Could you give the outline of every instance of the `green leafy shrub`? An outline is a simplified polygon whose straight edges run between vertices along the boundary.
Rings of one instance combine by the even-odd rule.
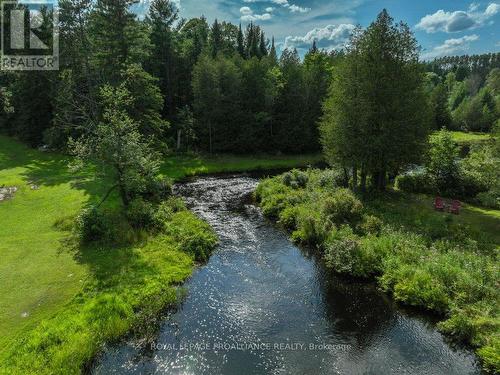
[[[258,187],[255,192],[255,196],[260,205],[265,216],[275,219],[279,219],[280,213],[288,207],[291,206],[300,204],[304,198],[304,192],[301,190],[295,190],[283,184],[280,178],[274,178],[263,181]]]
[[[163,230],[168,223],[173,217],[175,213],[186,211],[186,207],[184,202],[181,198],[175,197],[170,197],[169,199],[159,205],[154,212],[153,217],[154,228],[158,230]]]
[[[157,176],[149,181],[146,187],[144,195],[143,193],[143,198],[148,201],[156,203],[159,203],[167,199],[172,196],[172,183],[170,179],[159,176]]]
[[[477,200],[482,206],[495,209],[500,209],[500,188],[497,192],[497,190],[491,190],[487,192],[483,192],[478,194],[476,198]]]
[[[298,206],[289,206],[279,213],[279,224],[283,226],[285,228],[289,230],[295,230],[297,227],[297,222],[298,210],[299,210]]]
[[[344,226],[337,231],[334,231],[327,241],[325,246],[324,257],[326,266],[338,273],[359,276],[365,276],[360,268],[360,263],[359,259],[360,255],[360,248],[358,239],[354,235],[349,227]]]
[[[323,171],[309,170],[306,188],[298,189],[286,186],[281,177],[265,180],[259,186],[257,195],[266,215],[279,218],[280,224],[293,231],[292,238],[296,241],[315,246],[321,250],[327,267],[335,272],[360,277],[376,278],[381,288],[402,303],[439,312],[446,320],[439,325],[440,330],[480,348],[478,352],[487,368],[498,370],[498,334],[500,321],[497,303],[500,298],[498,287],[499,272],[496,251],[490,247],[491,240],[482,238],[477,228],[473,229],[451,215],[430,214],[428,210],[422,210],[418,197],[414,197],[415,202],[398,201],[396,195],[390,196],[397,202],[388,202],[386,197],[368,200],[366,211],[358,198],[351,191],[333,186],[328,178],[322,183]],[[422,183],[405,175],[398,179],[403,189],[419,191]],[[473,190],[464,185],[452,194],[463,194]]]
[[[306,244],[318,246],[322,245],[332,227],[332,223],[328,220],[326,220],[319,210],[314,206],[305,204],[297,206],[295,211],[296,229],[292,234],[292,238],[294,241]]]
[[[76,217],[75,227],[77,234],[83,243],[88,243],[94,241],[106,241],[112,243],[116,241],[119,236],[118,232],[122,224],[117,216],[115,212],[94,208],[96,207],[92,207],[84,210]]]
[[[492,373],[498,373],[500,366],[500,337],[498,337],[498,329],[497,333],[489,343],[481,347],[478,351],[478,353],[481,358],[483,362],[483,367],[488,370]]]
[[[451,309],[450,317],[446,320],[439,323],[438,326],[440,330],[454,337],[460,341],[469,342],[475,346],[481,346],[487,343],[485,332],[492,333],[499,332],[500,328],[500,320],[497,316],[495,319],[495,313],[491,306],[484,301],[480,301],[473,304],[459,307],[455,306]]]
[[[432,194],[436,193],[437,189],[436,185],[432,178],[426,173],[422,171],[416,172],[399,175],[396,180],[395,184],[396,188],[402,191],[413,193],[423,193]]]
[[[186,205],[182,198],[172,196],[165,201],[159,206],[167,206],[175,213],[180,212],[188,210],[187,209]]]
[[[321,211],[323,216],[332,222],[338,225],[345,224],[355,224],[361,220],[363,210],[363,206],[360,200],[348,189],[342,188],[325,197],[321,204]]]
[[[439,194],[445,196],[463,199],[475,197],[479,193],[487,191],[498,178],[498,159],[493,156],[492,147],[488,145],[475,148],[464,161],[459,159],[459,148],[453,140],[452,134],[444,129],[430,137],[430,148],[428,152],[425,170],[415,171],[398,176],[396,180],[396,186],[399,190],[414,193]]]
[[[194,256],[195,260],[202,262],[206,262],[218,242],[217,237],[209,225],[193,216],[189,211],[176,213],[165,227],[165,233],[173,239],[183,251]]]
[[[155,209],[152,203],[148,202],[141,198],[136,198],[131,202],[127,208],[126,215],[129,222],[134,228],[139,229],[152,229],[155,225]]]
[[[395,285],[393,292],[394,296],[397,300],[413,306],[422,306],[442,313],[446,312],[450,304],[450,300],[443,285],[435,280],[432,274],[422,269],[416,269],[412,266],[406,265],[399,270],[401,278]]]
[[[317,169],[309,171],[309,184],[312,188],[335,189],[341,187],[345,187],[345,175],[343,171],[339,168],[332,168],[327,169],[323,170],[317,170]]]
[[[305,188],[308,182],[309,178],[306,172],[301,171],[296,169],[293,170],[282,175],[282,183],[286,186],[290,187],[294,189],[303,188]]]
[[[382,274],[384,270],[384,261],[394,252],[398,239],[397,235],[385,233],[381,235],[372,234],[362,238],[361,237],[359,250],[360,252],[359,260],[360,264],[359,268],[363,270],[363,275],[368,277]]]
[[[412,193],[437,194],[448,197],[464,199],[475,197],[478,193],[486,191],[486,187],[472,175],[468,175],[457,172],[458,173],[437,179],[428,173],[424,172],[416,172],[401,175],[396,178],[395,187],[402,191]]]
[[[359,226],[359,230],[360,228],[361,232],[367,235],[380,235],[381,232],[383,227],[383,221],[379,218],[375,216],[371,215],[364,215],[361,223]]]

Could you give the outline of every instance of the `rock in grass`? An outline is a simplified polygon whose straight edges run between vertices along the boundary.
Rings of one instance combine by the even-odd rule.
[[[7,200],[12,198],[14,194],[18,190],[17,187],[0,187],[0,202]]]

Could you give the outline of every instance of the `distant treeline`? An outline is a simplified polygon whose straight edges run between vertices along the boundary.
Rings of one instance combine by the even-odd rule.
[[[456,75],[458,80],[462,80],[471,74],[478,75],[482,78],[483,82],[490,71],[495,68],[500,68],[500,53],[486,53],[488,54],[474,55],[448,56],[438,58],[430,62],[426,63],[427,70],[435,73],[441,76],[443,76],[450,72],[454,72]]]
[[[425,64],[427,72],[426,79],[427,83],[426,88],[435,116],[435,128],[445,128],[453,130],[478,131],[489,132],[498,120],[500,116],[500,52],[480,55],[443,57]]]

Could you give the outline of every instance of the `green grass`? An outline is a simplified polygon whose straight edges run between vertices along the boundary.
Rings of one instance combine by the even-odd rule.
[[[450,220],[453,224],[464,229],[467,233],[484,246],[491,248],[500,247],[500,210],[488,209],[464,203],[459,216],[433,210],[434,198],[423,194],[411,194],[392,191],[389,192],[377,199],[366,202],[367,208],[372,213],[382,216],[384,220],[394,225],[403,226],[405,229],[414,231],[437,239],[443,233],[443,229]]]
[[[82,248],[71,239],[71,233],[62,230],[87,203],[98,201],[105,192],[105,186],[91,171],[75,175],[68,170],[69,158],[56,154],[39,152],[9,138],[0,135],[0,185],[19,187],[13,199],[0,202],[0,373],[28,374],[33,373],[76,373],[94,354],[103,342],[115,339],[142,321],[141,316],[154,314],[163,306],[176,300],[176,285],[189,276],[193,268],[193,257],[184,251],[190,247],[192,237],[202,238],[207,248],[214,245],[210,229],[188,211],[175,214],[169,230],[163,234],[134,245],[115,247],[94,245]],[[166,159],[162,172],[175,180],[199,174],[306,166],[320,160],[318,156],[251,157],[237,156],[200,157],[194,156],[174,156]],[[116,197],[112,197],[111,205],[117,205]],[[36,190],[30,189],[33,184],[38,185]]]
[[[489,134],[474,132],[470,132],[452,131],[451,133],[454,141],[461,146],[466,145],[471,145],[486,142],[492,139],[491,135]]]
[[[89,190],[76,186],[80,180],[73,177],[66,169],[67,160],[60,156],[39,153],[7,138],[0,136],[0,185],[15,186],[19,188],[13,199],[0,203],[0,268],[0,353],[18,334],[35,325],[61,308],[82,289],[82,281],[90,275],[86,265],[77,262],[72,253],[61,248],[61,242],[68,235],[57,230],[54,226],[55,220],[65,215],[74,215],[90,197]],[[38,190],[32,190],[29,183],[35,183],[40,186]]]
[[[289,169],[296,167],[306,167],[322,161],[322,155],[312,154],[310,155],[293,155],[271,156],[267,155],[247,156],[226,155],[212,156],[202,156],[188,155],[174,156],[167,158],[161,170],[164,175],[176,180],[196,175],[223,173],[256,171],[260,170]]]

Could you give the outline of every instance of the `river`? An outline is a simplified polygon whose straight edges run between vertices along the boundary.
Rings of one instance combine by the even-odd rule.
[[[187,294],[181,306],[162,321],[152,339],[146,342],[140,337],[133,337],[117,345],[108,347],[96,361],[92,374],[236,374],[413,374],[482,374],[475,356],[469,349],[452,347],[437,330],[431,318],[399,308],[373,284],[338,278],[328,273],[315,255],[292,244],[284,232],[267,221],[249,199],[259,180],[250,177],[237,176],[224,178],[208,177],[177,185],[176,193],[184,197],[190,209],[210,223],[219,235],[220,244],[206,265],[198,268],[186,284]]]

